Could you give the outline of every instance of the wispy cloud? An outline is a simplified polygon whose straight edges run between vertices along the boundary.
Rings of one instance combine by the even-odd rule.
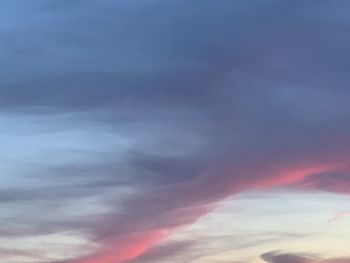
[[[269,263],[346,263],[350,262],[350,258],[339,258],[321,259],[316,256],[312,255],[303,254],[283,253],[281,253],[277,251],[278,252],[270,252],[266,253],[261,256],[262,259]]]

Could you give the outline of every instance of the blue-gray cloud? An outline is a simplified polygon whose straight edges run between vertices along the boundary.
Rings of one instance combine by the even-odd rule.
[[[339,192],[339,182],[347,181],[347,157],[349,153],[350,111],[348,105],[350,99],[348,69],[350,39],[348,35],[350,21],[344,12],[349,6],[348,1],[309,1],[305,2],[283,1],[150,1],[33,1],[3,1],[0,14],[4,23],[0,26],[1,44],[0,96],[1,124],[9,128],[0,137],[5,146],[0,152],[4,162],[4,184],[8,189],[0,189],[0,203],[13,203],[15,208],[26,202],[36,212],[51,206],[62,208],[65,219],[42,216],[26,210],[3,223],[16,234],[18,225],[23,225],[27,234],[32,234],[79,229],[100,242],[129,234],[175,228],[192,222],[205,213],[219,200],[237,192],[252,188],[273,186],[302,180],[287,174],[289,170],[305,170],[321,174],[308,179],[318,178],[314,188]],[[91,217],[73,215],[65,209],[74,202],[78,207],[89,198],[97,199],[107,208]],[[325,176],[339,169],[340,176]]]

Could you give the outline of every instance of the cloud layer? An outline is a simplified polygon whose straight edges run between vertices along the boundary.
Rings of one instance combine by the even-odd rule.
[[[296,189],[328,191],[347,194],[349,190],[350,109],[347,104],[350,100],[348,69],[350,39],[348,32],[350,21],[345,11],[350,6],[347,1],[234,1],[167,1],[150,0],[134,1],[35,1],[14,0],[1,2],[1,46],[0,124],[6,129],[0,134],[2,171],[0,194],[1,214],[0,234],[20,246],[26,236],[35,239],[60,233],[64,240],[78,240],[68,257],[58,253],[36,252],[43,262],[96,263],[120,263],[140,257],[179,228],[193,223],[213,209],[219,201],[238,193],[258,189],[267,189],[288,185]],[[22,262],[26,251],[7,256],[10,262]]]

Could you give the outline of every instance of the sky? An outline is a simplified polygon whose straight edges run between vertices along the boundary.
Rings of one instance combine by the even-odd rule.
[[[0,6],[0,262],[8,263],[350,263],[350,210],[350,74],[350,2],[346,0],[37,0],[1,0]]]

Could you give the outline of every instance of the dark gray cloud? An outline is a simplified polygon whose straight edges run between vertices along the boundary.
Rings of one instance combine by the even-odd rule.
[[[314,255],[301,254],[287,253],[283,253],[276,251],[272,251],[261,255],[261,258],[265,261],[269,263],[346,263],[350,262],[350,258],[339,258],[321,259],[317,257]]]
[[[286,253],[284,254],[276,252],[269,252],[262,255],[261,256],[262,259],[269,263],[305,263],[314,262],[314,259],[311,257],[306,255],[300,254],[291,254],[293,253],[288,254]]]

